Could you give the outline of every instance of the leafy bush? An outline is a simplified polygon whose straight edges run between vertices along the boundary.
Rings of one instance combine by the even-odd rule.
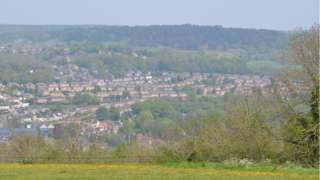
[[[99,99],[93,95],[88,93],[77,93],[73,98],[72,102],[76,105],[82,106],[95,105],[99,104]]]

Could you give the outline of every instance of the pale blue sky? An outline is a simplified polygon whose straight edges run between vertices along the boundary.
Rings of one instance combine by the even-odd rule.
[[[219,25],[230,27],[265,28],[267,29],[290,30],[300,27],[309,27],[314,23],[319,21],[319,7],[318,0],[0,0],[0,24],[92,24],[115,25],[140,25],[163,24],[182,24]]]

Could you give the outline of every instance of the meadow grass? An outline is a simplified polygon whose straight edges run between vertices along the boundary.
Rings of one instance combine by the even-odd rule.
[[[139,180],[148,179],[165,180],[169,179],[194,180],[200,179],[235,180],[319,180],[318,170],[314,169],[293,169],[262,167],[263,168],[253,167],[248,168],[244,167],[229,168],[223,165],[213,164],[204,164],[175,163],[170,164],[163,164],[159,165],[151,164],[0,164],[0,180],[8,180],[19,179],[24,180],[66,180],[93,180],[114,179],[118,180],[135,179]]]

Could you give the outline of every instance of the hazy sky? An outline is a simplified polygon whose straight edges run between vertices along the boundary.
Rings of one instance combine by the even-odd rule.
[[[271,29],[290,30],[299,27],[307,27],[319,21],[319,7],[318,0],[0,0],[0,24],[92,24],[115,25],[140,25],[163,24],[183,24],[220,25],[231,27],[264,28]]]

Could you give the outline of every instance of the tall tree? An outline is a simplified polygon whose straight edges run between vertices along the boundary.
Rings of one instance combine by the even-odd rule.
[[[102,121],[108,119],[109,115],[108,109],[102,106],[98,108],[96,112],[96,116],[97,120]]]
[[[280,77],[283,87],[285,87],[284,99],[286,120],[284,124],[284,137],[290,157],[295,161],[301,163],[315,166],[319,166],[319,32],[320,26],[315,24],[311,29],[296,34],[290,41],[288,51],[285,58],[291,66],[288,70],[283,72]]]

